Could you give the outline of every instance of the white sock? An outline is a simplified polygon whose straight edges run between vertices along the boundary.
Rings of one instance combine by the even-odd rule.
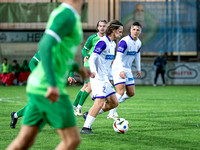
[[[85,122],[83,127],[90,128],[91,128],[91,126],[95,119],[95,117],[91,116],[88,114]]]
[[[78,104],[77,108],[80,109],[82,108],[82,106]]]
[[[97,113],[100,114],[104,113],[104,111],[102,109]]]
[[[114,115],[114,114],[116,111],[118,107],[116,107],[110,110],[108,116],[110,116]],[[118,102],[121,100],[122,96],[120,94],[116,93],[116,95]]]
[[[73,109],[77,109],[77,107],[73,105]]]
[[[124,102],[125,101],[130,98],[126,93],[126,91],[125,91],[123,96],[121,98],[119,102],[120,103]]]
[[[17,113],[15,113],[14,116],[14,118],[18,118]]]

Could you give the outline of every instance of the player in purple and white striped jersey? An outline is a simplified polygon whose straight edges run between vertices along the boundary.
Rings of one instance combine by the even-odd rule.
[[[116,97],[115,95],[115,91],[109,80],[110,71],[112,61],[114,58],[116,45],[114,41],[122,36],[123,29],[123,25],[117,20],[113,20],[107,28],[106,32],[106,36],[102,37],[97,43],[93,52],[89,60],[90,69],[93,76],[90,80],[92,91],[94,101],[94,105],[90,109],[85,121],[84,125],[80,133],[88,134],[92,134],[93,133],[91,127],[91,126],[97,115],[104,112],[114,108],[118,106],[118,102]],[[104,101],[107,100],[106,102]]]
[[[140,24],[138,22],[134,22],[132,25],[130,30],[131,34],[126,36],[119,41],[116,57],[113,63],[112,68],[113,78],[115,87],[117,92],[116,95],[119,103],[121,103],[133,96],[134,96],[135,92],[135,83],[131,68],[132,68],[133,61],[135,60],[135,64],[137,69],[137,74],[141,79],[140,52],[141,46],[141,42],[139,38],[138,38],[141,33],[142,28]],[[117,107],[110,111],[107,118],[110,119],[115,119],[119,116],[116,112]]]

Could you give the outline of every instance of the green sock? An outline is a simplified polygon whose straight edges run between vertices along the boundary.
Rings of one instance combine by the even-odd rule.
[[[80,100],[81,96],[83,92],[81,91],[79,91],[73,104],[73,105],[77,107],[78,104]]]
[[[18,111],[16,112],[18,117],[18,118],[23,116],[26,106],[24,107]]]
[[[80,100],[78,104],[82,106],[83,106],[83,105],[89,94],[90,93],[87,93],[84,89],[84,91],[81,96]]]

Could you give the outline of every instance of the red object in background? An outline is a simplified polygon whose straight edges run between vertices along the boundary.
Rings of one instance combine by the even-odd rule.
[[[9,86],[13,85],[13,80],[16,79],[15,75],[13,73],[9,73],[5,74],[0,74],[0,78],[3,83]],[[18,82],[26,82],[28,78],[28,77],[30,74],[30,72],[23,73],[25,72],[20,72],[18,79]]]
[[[20,72],[18,79],[18,82],[26,82],[27,81],[28,77],[30,74],[30,72]]]
[[[13,85],[13,80],[16,79],[15,75],[12,73],[8,73],[6,74],[2,74],[0,75],[1,79],[2,82],[9,86],[12,85]]]

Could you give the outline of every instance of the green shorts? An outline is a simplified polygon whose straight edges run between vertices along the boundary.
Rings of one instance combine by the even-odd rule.
[[[28,93],[28,101],[27,105],[22,122],[23,125],[29,125],[27,126],[35,125],[41,130],[47,122],[50,126],[51,126],[57,129],[64,128],[66,128],[76,126],[76,120],[73,112],[73,108],[68,96],[66,95],[61,95],[58,101],[54,103],[52,103],[47,99],[44,96],[32,94]]]

